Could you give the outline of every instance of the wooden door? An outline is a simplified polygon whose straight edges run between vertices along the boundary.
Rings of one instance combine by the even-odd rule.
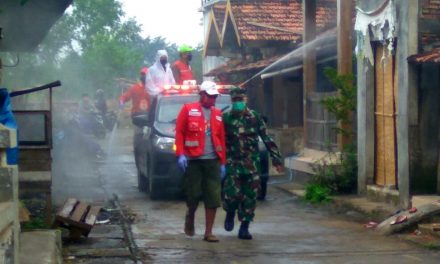
[[[375,184],[381,186],[397,186],[397,156],[396,133],[396,127],[397,91],[394,82],[394,57],[386,46],[379,44],[376,49],[375,56]]]

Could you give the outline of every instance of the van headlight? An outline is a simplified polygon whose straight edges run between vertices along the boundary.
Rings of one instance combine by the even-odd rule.
[[[155,136],[153,142],[155,147],[161,150],[174,151],[175,151],[175,139],[173,138],[167,137]]]

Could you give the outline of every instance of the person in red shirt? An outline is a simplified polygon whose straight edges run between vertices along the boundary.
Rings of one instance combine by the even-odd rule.
[[[184,230],[186,235],[190,236],[194,236],[194,217],[200,200],[203,200],[205,207],[205,229],[204,240],[210,242],[219,242],[218,238],[212,234],[212,230],[214,223],[217,208],[221,206],[221,181],[225,176],[225,165],[226,161],[225,142],[225,137],[221,111],[214,107],[216,99],[219,93],[215,83],[210,81],[206,81],[201,84],[200,94],[200,98],[198,102],[185,104],[182,108],[176,120],[176,133],[175,138],[177,162],[179,167],[184,171],[184,183],[183,187],[186,198],[187,210]]]
[[[189,64],[192,59],[192,54],[193,48],[190,46],[185,44],[179,47],[179,49],[180,59],[175,62],[172,66],[172,70],[174,77],[175,80],[177,84],[183,84],[183,81],[188,80],[194,80],[194,78],[190,64]]]
[[[123,108],[125,102],[132,100],[132,107],[131,112],[132,116],[137,113],[144,112],[148,111],[150,104],[150,97],[145,88],[146,75],[148,71],[148,67],[143,67],[140,72],[140,81],[132,86],[125,92],[120,96],[119,101],[120,108]]]

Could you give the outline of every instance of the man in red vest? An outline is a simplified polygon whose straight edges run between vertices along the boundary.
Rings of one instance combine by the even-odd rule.
[[[182,44],[184,45],[180,46],[178,50],[180,55],[180,59],[175,62],[172,66],[172,70],[173,72],[174,78],[177,84],[183,84],[183,81],[188,80],[194,80],[194,78],[191,67],[189,64],[192,59],[192,53],[193,49],[190,45]]]
[[[190,236],[194,236],[194,217],[200,200],[203,200],[205,207],[205,229],[204,240],[210,242],[219,242],[218,238],[212,234],[212,230],[214,223],[217,208],[221,206],[221,181],[225,174],[226,153],[225,150],[225,137],[221,111],[214,107],[216,99],[219,93],[215,83],[210,81],[206,81],[201,84],[200,94],[200,98],[198,102],[185,104],[182,108],[177,118],[176,125],[176,134],[175,138],[176,148],[176,155],[178,159],[178,166],[185,172],[183,189],[186,197],[187,211],[185,219],[185,226],[184,230],[186,235]]]
[[[146,75],[148,72],[148,67],[143,67],[140,72],[140,82],[133,85],[125,92],[120,96],[119,101],[120,108],[122,108],[125,102],[132,100],[132,107],[131,112],[132,116],[137,113],[142,112],[148,111],[150,104],[150,97],[145,88]]]

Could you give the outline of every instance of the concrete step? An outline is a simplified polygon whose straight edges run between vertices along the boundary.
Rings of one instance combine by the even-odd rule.
[[[336,152],[335,153],[331,153],[324,151],[309,149],[305,148],[302,153],[296,156],[288,157],[284,159],[284,164],[286,168],[310,174],[314,174],[312,165],[319,163],[324,163],[330,165],[338,165],[340,162],[340,153]]]
[[[27,264],[27,263],[38,264],[62,264],[62,251],[61,232],[58,230],[35,230],[37,231],[22,232],[20,235],[20,263]]]
[[[420,224],[418,225],[418,229],[423,233],[432,235],[437,237],[440,238],[440,223],[428,223],[426,224]]]

